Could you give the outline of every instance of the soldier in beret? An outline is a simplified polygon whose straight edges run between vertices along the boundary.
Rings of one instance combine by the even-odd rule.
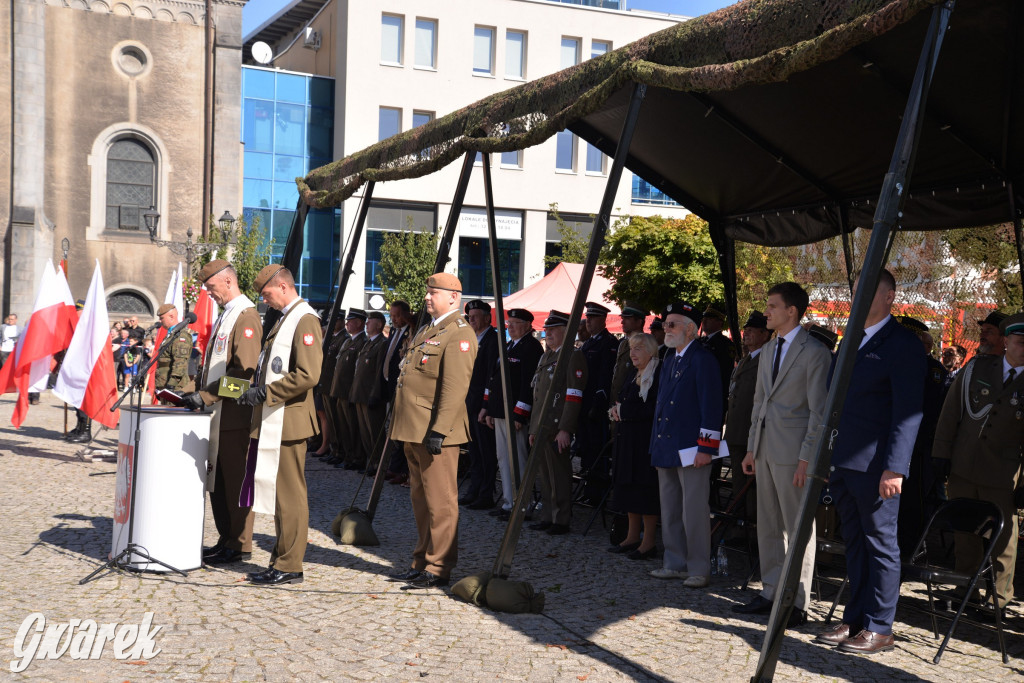
[[[322,411],[323,415],[321,421],[323,428],[322,441],[319,448],[310,454],[316,457],[323,458],[329,458],[341,449],[338,445],[338,420],[335,401],[330,396],[330,391],[341,346],[348,337],[345,327],[346,309],[340,309],[335,319],[333,330],[329,332],[330,339],[323,363],[320,380],[315,391],[318,413]]]
[[[261,345],[262,323],[254,303],[241,293],[236,271],[226,260],[209,261],[199,273],[198,280],[205,285],[212,299],[223,309],[215,322],[205,355],[197,392],[187,395],[182,403],[187,407],[194,410],[213,405],[208,457],[207,489],[210,493],[210,503],[218,536],[215,545],[204,549],[203,558],[206,564],[215,565],[233,563],[251,557],[253,518],[251,507],[238,504],[244,477],[249,430],[252,420],[252,407],[220,399],[219,386],[222,377],[251,381],[255,373]]]
[[[349,337],[341,345],[336,363],[330,395],[336,402],[336,413],[338,417],[338,440],[340,452],[325,461],[329,464],[347,469],[355,469],[365,467],[367,456],[363,449],[359,426],[358,411],[351,401],[351,391],[358,355],[366,342],[365,326],[366,314],[364,310],[354,308],[349,310],[344,324]]]
[[[380,449],[383,445],[377,441],[384,427],[386,405],[384,394],[384,387],[381,372],[389,341],[382,333],[386,322],[383,314],[378,311],[372,311],[367,314],[366,327],[366,341],[356,356],[354,373],[349,398],[357,416],[360,440],[365,458],[364,466],[372,469],[377,463]]]
[[[175,337],[163,350],[158,357],[154,383],[155,391],[167,390],[180,394],[193,391],[193,384],[188,375],[188,364],[192,352],[193,342],[192,335],[188,329],[181,329]],[[178,311],[173,304],[165,303],[158,310],[158,318],[162,326],[169,330],[179,323]]]
[[[546,350],[539,360],[533,380],[533,405],[538,407],[531,415],[529,443],[537,448],[541,464],[540,477],[543,504],[541,520],[531,525],[531,529],[557,535],[569,533],[571,516],[572,472],[570,446],[573,434],[587,428],[587,423],[581,419],[584,391],[588,381],[588,367],[581,349],[569,352],[569,366],[566,372],[556,376],[558,353],[565,340],[569,315],[553,309],[544,323]],[[540,403],[545,399],[552,384],[552,406],[547,415],[547,425],[540,422]],[[539,442],[535,441],[543,426],[547,426],[549,438]]]
[[[471,440],[465,400],[477,352],[476,334],[460,313],[461,283],[454,275],[441,272],[430,276],[426,282],[425,309],[432,320],[417,332],[410,345],[398,377],[389,437],[403,443],[409,467],[410,494],[418,535],[410,569],[392,574],[390,580],[406,582],[406,589],[441,587],[447,585],[458,555],[458,487],[457,478],[459,446]]]
[[[1013,494],[1022,484],[1021,468],[1024,463],[1024,331],[1024,313],[1018,313],[1001,320],[999,335],[1003,337],[1005,355],[989,354],[976,356],[957,374],[944,403],[935,433],[933,455],[948,475],[947,491],[950,498],[962,497],[989,501],[998,505],[1004,516],[1004,527],[991,556],[995,567],[998,603],[1001,609],[1012,599],[1018,539],[1017,505]],[[957,571],[972,571],[981,558],[981,543],[976,537],[955,533],[954,544]]]
[[[477,336],[478,350],[466,399],[472,438],[468,447],[470,462],[470,477],[469,486],[464,496],[459,499],[459,504],[475,510],[490,509],[494,507],[494,492],[497,467],[496,441],[494,428],[478,418],[484,404],[487,382],[499,357],[497,330],[491,326],[491,305],[478,299],[468,302],[465,307],[466,317],[471,327]]]
[[[700,325],[702,334],[700,341],[715,357],[719,365],[722,384],[722,391],[723,401],[727,401],[729,382],[735,361],[735,348],[732,342],[722,332],[727,316],[713,306],[708,306],[704,311]]]
[[[632,365],[630,360],[629,339],[637,334],[642,333],[646,320],[647,312],[641,309],[638,305],[627,303],[621,310],[621,322],[623,330],[623,336],[619,342],[611,381],[609,398],[612,405],[617,401],[619,392]]]

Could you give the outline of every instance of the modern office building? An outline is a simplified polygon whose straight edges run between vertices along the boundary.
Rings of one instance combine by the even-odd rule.
[[[244,38],[245,86],[243,116],[248,127],[251,102],[274,100],[266,88],[262,97],[249,85],[256,79],[283,78],[305,79],[310,83],[333,78],[333,159],[339,159],[392,135],[430,121],[494,93],[517,86],[607,52],[681,21],[683,17],[628,11],[616,0],[561,2],[547,0],[386,0],[372,3],[349,0],[298,0]],[[610,159],[566,130],[538,147],[491,156],[503,290],[511,293],[545,275],[544,255],[558,252],[559,233],[550,206],[557,203],[560,216],[588,236],[606,184]],[[457,163],[427,177],[376,184],[354,277],[343,302],[347,306],[381,308],[377,270],[380,247],[388,231],[436,229],[447,221],[460,167]],[[462,278],[466,297],[491,297],[482,173],[478,161],[459,220],[448,269]],[[247,131],[244,178],[245,211],[265,210],[262,202],[269,201],[276,240],[281,239],[277,216],[293,209],[297,196],[284,187],[284,172],[269,179],[266,170],[252,171]],[[685,211],[650,185],[626,171],[614,202],[614,215],[684,215]],[[344,247],[337,234],[307,226],[307,242],[301,278],[314,302],[330,283],[316,259],[340,258]],[[348,235],[362,195],[356,194],[341,207],[341,238]],[[291,115],[278,109],[273,117],[279,132]],[[305,168],[315,168],[321,160],[310,150]],[[310,97],[306,103],[310,113],[325,106]],[[258,175],[262,190],[252,191]]]

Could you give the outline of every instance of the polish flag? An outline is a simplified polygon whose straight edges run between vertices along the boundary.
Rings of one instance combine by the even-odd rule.
[[[210,338],[217,313],[217,307],[206,288],[202,285],[193,311],[197,318],[196,322],[189,325],[189,329],[197,334],[197,341],[200,352],[205,357],[206,348]]]
[[[18,391],[18,396],[11,423],[20,428],[28,409],[28,393],[46,390],[53,355],[67,348],[74,332],[78,317],[67,281],[62,270],[56,272],[50,260],[44,270],[32,314],[19,338],[11,359],[0,370],[0,393]]]
[[[163,303],[173,303],[178,311],[178,320],[182,319],[184,311],[183,279],[182,265],[180,261],[177,270],[173,272],[166,291]],[[148,392],[154,405],[158,403],[155,394],[155,375],[157,363],[153,363],[150,368],[146,384]],[[154,352],[158,351],[166,337],[167,330],[162,326],[160,326],[154,339]]]
[[[108,326],[108,317],[101,271],[98,259],[80,320],[66,353],[53,393],[67,403],[83,411],[86,415],[110,428],[118,426],[119,411],[110,412],[110,407],[117,401],[117,387]]]

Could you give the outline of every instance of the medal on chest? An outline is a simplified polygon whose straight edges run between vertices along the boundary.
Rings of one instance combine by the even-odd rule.
[[[283,365],[282,359],[278,356],[273,358],[271,362],[271,368],[273,372],[277,373],[281,373]]]
[[[215,344],[215,353],[219,354],[223,354],[226,349],[227,337],[227,333],[222,332],[218,334]]]

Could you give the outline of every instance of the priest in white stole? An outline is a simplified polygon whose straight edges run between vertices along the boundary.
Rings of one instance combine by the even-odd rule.
[[[263,345],[253,386],[238,399],[240,403],[254,407],[246,472],[240,504],[251,503],[255,512],[274,515],[277,540],[266,571],[247,574],[248,581],[258,585],[277,585],[302,582],[309,514],[304,470],[306,439],[320,433],[312,392],[318,382],[322,365],[322,337],[319,317],[308,304],[298,296],[291,271],[278,264],[272,264],[262,269],[254,281],[254,288],[269,306],[282,312],[282,317],[272,328]]]

